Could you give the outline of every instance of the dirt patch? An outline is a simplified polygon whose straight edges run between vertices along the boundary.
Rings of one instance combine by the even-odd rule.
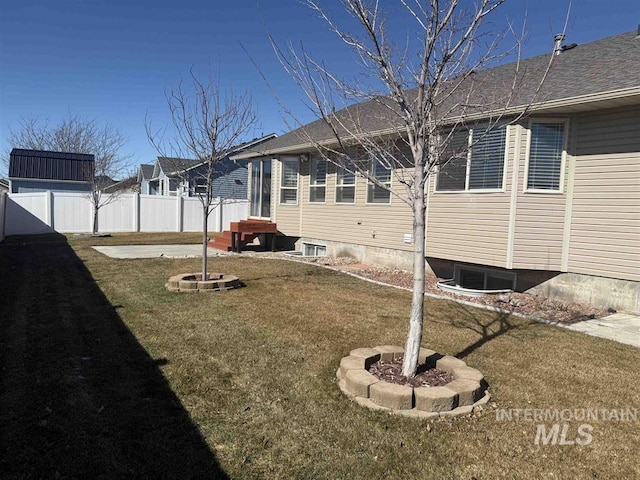
[[[418,367],[418,371],[414,377],[407,377],[402,374],[402,360],[395,360],[391,362],[386,362],[381,360],[371,365],[369,372],[380,380],[405,386],[418,387],[422,387],[426,386],[430,387],[443,386],[453,381],[452,375],[442,370],[434,368],[430,369],[423,365]]]

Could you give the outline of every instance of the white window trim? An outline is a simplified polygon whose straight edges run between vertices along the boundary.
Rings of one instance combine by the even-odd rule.
[[[347,184],[339,183],[340,175],[340,170],[346,171],[345,167],[341,167],[337,166],[336,169],[336,180],[334,202],[335,205],[353,205],[357,203],[357,180],[358,176],[354,174],[354,178],[353,183]],[[338,188],[343,188],[346,187],[352,187],[354,190],[354,198],[352,202],[343,202],[345,201],[339,202],[337,200],[338,196],[337,194]]]
[[[540,118],[534,118],[530,119],[527,125],[527,140],[525,152],[525,169],[522,187],[522,192],[527,193],[549,195],[564,195],[564,190],[566,167],[566,161],[568,144],[569,130],[569,118],[550,118],[542,117]],[[564,123],[564,128],[563,149],[561,159],[560,181],[558,190],[540,189],[531,189],[527,187],[528,181],[530,152],[532,137],[532,123]]]
[[[326,257],[327,255],[327,246],[325,245],[308,242],[303,242],[302,247],[302,252],[303,256],[307,257],[306,252],[307,248],[308,247],[312,247],[316,250],[316,254],[318,248],[323,248],[324,250],[324,255],[309,255],[308,257]]]
[[[368,178],[367,179],[365,195],[366,205],[375,205],[379,206],[390,205],[392,204],[392,199],[393,195],[391,191],[393,184],[393,170],[389,169],[390,174],[388,182],[379,182],[388,186],[389,197],[389,201],[384,203],[380,202],[370,202],[368,192],[370,185],[377,185]],[[371,160],[370,165],[370,175],[375,177],[374,162],[378,160]]]
[[[279,205],[290,206],[295,206],[299,205],[300,201],[300,194],[299,190],[300,184],[300,163],[298,157],[288,157],[286,158],[280,158],[279,175],[279,182],[278,201]],[[284,165],[285,161],[297,162],[296,187],[285,187],[282,185],[284,177],[283,175],[284,169]],[[294,203],[282,202],[282,189],[287,190],[296,190],[296,202]]]
[[[309,204],[316,204],[321,205],[327,203],[328,183],[328,170],[329,162],[325,159],[321,157],[315,156],[311,156],[309,163],[310,165],[309,178],[308,197],[307,199]],[[313,178],[314,164],[315,163],[320,161],[324,161],[326,165],[325,168],[325,180],[324,184],[318,184],[312,182]],[[311,192],[312,188],[324,188],[325,190],[324,201],[311,201]]]
[[[469,189],[472,154],[471,148],[473,143],[472,137],[472,133],[468,135],[468,145],[467,160],[465,182],[465,188],[462,190],[437,190],[437,178],[434,179],[433,193],[438,195],[443,194],[453,194],[457,195],[462,194],[471,194],[502,193],[506,193],[506,186],[507,172],[509,164],[510,135],[513,125],[509,124],[506,124],[504,158],[502,184],[500,188],[480,189]],[[437,173],[434,177],[438,177],[439,169]]]
[[[206,193],[206,180],[202,177],[195,177],[185,185],[182,185],[182,196],[195,197],[200,196]],[[202,183],[199,182],[201,179]]]

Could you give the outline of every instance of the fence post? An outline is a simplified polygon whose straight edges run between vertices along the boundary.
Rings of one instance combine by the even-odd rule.
[[[132,213],[133,215],[133,221],[132,232],[140,232],[140,194],[134,191],[132,199],[133,207]]]
[[[53,205],[54,200],[53,193],[50,189],[46,191],[45,200],[46,220],[46,224],[50,227],[52,231],[55,231],[54,224],[54,203]]]
[[[221,197],[218,197],[217,203],[218,205],[217,228],[216,229],[217,232],[222,232],[223,230],[223,201]]]
[[[183,201],[182,196],[177,193],[176,198],[177,196],[176,218],[176,232],[182,232],[183,216]]]

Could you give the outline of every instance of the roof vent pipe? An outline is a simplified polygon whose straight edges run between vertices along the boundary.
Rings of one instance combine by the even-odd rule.
[[[565,35],[563,34],[556,34],[554,37],[554,43],[555,41],[554,48],[554,52],[557,56],[558,55],[562,52],[562,43],[565,39]]]
[[[635,38],[640,38],[640,25],[639,23],[637,33],[637,37]]]

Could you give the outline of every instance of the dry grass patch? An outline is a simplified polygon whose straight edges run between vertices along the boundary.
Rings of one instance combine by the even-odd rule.
[[[339,360],[353,348],[383,344],[403,344],[410,300],[408,292],[378,286],[314,266],[278,260],[231,256],[212,258],[210,268],[237,275],[247,287],[215,295],[181,295],[165,291],[164,283],[170,275],[197,269],[198,259],[112,260],[90,249],[88,240],[70,239],[72,247],[116,313],[118,321],[144,349],[150,359],[163,360],[157,365],[171,390],[197,427],[219,467],[232,478],[542,478],[632,478],[640,476],[636,459],[640,446],[636,423],[600,422],[594,425],[592,446],[535,446],[536,424],[529,422],[500,422],[491,408],[467,417],[428,423],[372,412],[346,400],[334,382]],[[637,407],[640,394],[640,357],[636,349],[573,332],[439,300],[427,300],[424,345],[440,352],[459,356],[485,374],[498,408],[524,408]],[[52,275],[73,276],[70,270]],[[116,396],[109,408],[119,408]],[[115,358],[114,362],[128,363],[126,358]],[[573,437],[578,425],[571,423]],[[188,435],[180,429],[175,435]]]

